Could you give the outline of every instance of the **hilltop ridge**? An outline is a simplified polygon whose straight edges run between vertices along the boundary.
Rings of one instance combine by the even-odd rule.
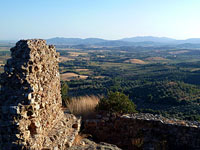
[[[66,112],[62,109],[62,103],[60,91],[60,75],[58,69],[59,55],[56,51],[54,45],[47,45],[45,40],[33,39],[31,40],[21,40],[16,43],[15,47],[11,48],[11,57],[6,63],[4,68],[5,72],[1,76],[0,82],[2,86],[0,93],[0,145],[2,150],[25,149],[36,150],[34,149],[42,150],[46,149],[51,150],[64,150],[68,149],[89,148],[93,147],[93,149],[108,148],[118,150],[121,148],[128,150],[137,149],[172,149],[200,149],[200,126],[199,122],[183,121],[175,119],[168,119],[158,115],[147,114],[139,113],[122,115],[117,113],[99,112],[91,119],[83,120],[84,124],[82,126],[87,134],[91,134],[94,139],[105,142],[117,145],[117,146],[101,143],[99,145],[84,138],[81,147],[72,146],[80,130],[81,120],[73,115]]]
[[[98,38],[84,38],[86,39],[78,38],[70,38],[58,37],[47,39],[47,43],[51,44],[60,45],[81,45],[81,44],[85,45],[89,45],[106,46],[133,46],[150,44],[153,46],[165,45],[169,45],[188,44],[200,44],[200,38],[193,38],[182,40],[178,40],[170,38],[164,37],[145,36],[138,36],[136,37],[125,38],[114,40],[109,40]]]

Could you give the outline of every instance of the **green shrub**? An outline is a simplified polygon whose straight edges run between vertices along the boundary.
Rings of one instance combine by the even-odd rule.
[[[133,113],[138,111],[136,111],[136,107],[135,105],[129,98],[129,97],[122,93],[118,92],[109,92],[107,96],[107,98],[105,98],[101,99],[99,103],[96,108],[99,111],[100,110],[112,112],[125,113]]]
[[[69,87],[68,86],[65,82],[61,82],[61,93],[62,101],[62,105],[66,107],[66,103],[69,99],[68,94]]]

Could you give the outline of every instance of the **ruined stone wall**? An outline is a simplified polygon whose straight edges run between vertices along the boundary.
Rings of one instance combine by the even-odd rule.
[[[68,147],[73,140],[73,134],[77,134],[79,126],[77,125],[80,121],[76,119],[73,115],[65,115],[62,110],[61,106],[62,104],[60,92],[60,77],[58,67],[59,55],[56,51],[54,46],[50,45],[46,45],[46,40],[22,40],[16,43],[16,46],[11,49],[11,59],[8,60],[4,68],[5,72],[1,76],[1,86],[2,84],[0,99],[0,144],[1,150],[18,149],[52,149],[56,148],[61,149]],[[75,128],[72,128],[73,124]]]
[[[139,150],[143,149],[150,150],[150,149],[155,150],[200,150],[200,123],[196,122],[182,121],[174,119],[167,119],[161,116],[157,115],[157,116],[150,114],[135,114],[131,115],[117,116],[114,114],[102,114],[97,116],[97,118],[92,120],[87,120],[85,123],[85,132],[92,134],[94,138],[98,141],[111,143],[116,145],[123,149],[130,150]]]

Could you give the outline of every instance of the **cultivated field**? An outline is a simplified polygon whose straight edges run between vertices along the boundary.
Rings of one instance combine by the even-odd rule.
[[[124,61],[126,62],[136,64],[146,64],[148,63],[144,61],[139,59],[132,59]]]
[[[61,80],[65,81],[76,80],[85,79],[89,77],[84,75],[79,75],[75,73],[64,73],[62,74],[61,75]]]

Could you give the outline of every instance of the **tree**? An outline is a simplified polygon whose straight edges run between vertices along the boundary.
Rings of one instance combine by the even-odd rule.
[[[68,92],[69,88],[67,84],[65,83],[67,82],[62,82],[61,85],[61,91],[62,103],[64,107],[66,104],[67,99],[68,101]]]
[[[136,107],[135,105],[129,98],[129,97],[122,93],[118,92],[109,92],[107,96],[107,98],[104,98],[100,100],[99,104],[98,104],[96,109],[98,110],[102,110],[111,112],[126,113],[133,113],[138,111],[136,111]]]

